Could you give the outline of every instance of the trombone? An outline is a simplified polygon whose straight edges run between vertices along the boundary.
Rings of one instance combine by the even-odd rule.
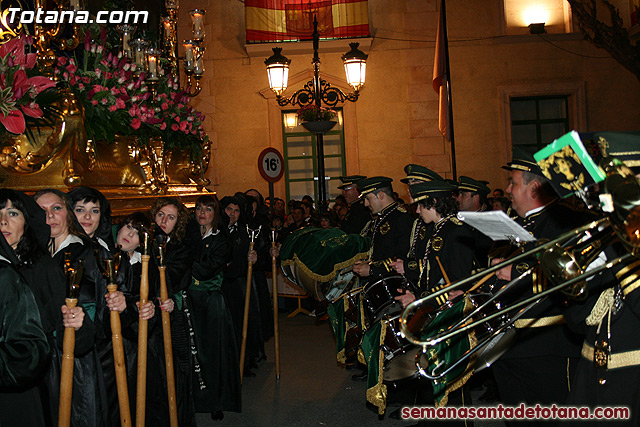
[[[586,280],[637,255],[640,247],[640,185],[631,171],[615,159],[605,159],[604,168],[607,173],[603,195],[604,209],[609,215],[566,233],[555,239],[455,283],[408,305],[400,317],[401,330],[407,340],[423,347],[423,351],[416,354],[416,365],[420,374],[437,382],[481,350],[495,346],[500,334],[507,334],[517,320],[551,294],[561,290],[569,296],[577,299],[586,297]],[[524,258],[531,258],[532,254],[537,256],[538,263],[507,283],[488,299],[451,326],[440,328],[430,336],[424,336],[423,331],[435,320],[426,304],[444,293],[489,276],[498,270],[511,265]],[[427,347],[431,347],[478,327],[486,323],[490,333],[446,366],[444,362],[440,362],[429,372],[421,365],[422,355],[426,353]],[[539,266],[553,285],[537,294],[502,306],[501,298],[507,295]],[[626,254],[595,267],[587,268],[597,258],[607,246],[616,240],[620,240],[628,250]],[[491,325],[486,322],[499,318],[498,325]],[[489,366],[501,353],[485,364]]]

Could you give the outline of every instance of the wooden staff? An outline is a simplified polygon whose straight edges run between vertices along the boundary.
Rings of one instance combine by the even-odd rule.
[[[120,312],[114,310],[110,312],[110,322],[112,334],[112,339],[117,389],[121,426],[131,426],[131,416],[127,380],[124,350],[121,332]],[[108,278],[109,282],[107,289],[110,294],[117,292],[118,287],[116,282],[117,278],[117,272],[121,258],[119,253],[103,261],[105,269],[103,272]]]
[[[447,274],[438,256],[435,257],[440,269],[444,279],[445,283],[445,287],[449,286],[451,283]]]
[[[58,423],[58,427],[66,427],[70,426],[73,382],[75,338],[75,329],[72,327],[66,327],[64,332],[63,343],[63,352],[61,364],[59,412]],[[65,276],[67,288],[67,296],[65,299],[66,307],[69,309],[76,307],[78,301],[79,285],[83,270],[82,260],[76,268],[71,267],[70,257],[70,253],[65,253]]]
[[[148,326],[148,321],[143,319],[139,318],[138,345],[137,385],[136,394],[136,427],[145,427],[145,414],[147,362]],[[149,284],[149,276],[148,278],[150,255],[149,256],[151,236],[148,231],[140,231],[142,255],[141,260],[142,269],[140,287],[140,298],[139,303],[141,308],[148,302]]]
[[[482,285],[490,278],[496,273],[493,272],[491,273],[490,273],[485,276],[474,285],[467,291],[464,293],[469,294],[477,289]],[[436,260],[443,275],[443,277],[445,281],[445,287],[449,286],[451,283],[448,277],[438,256],[436,256]]]
[[[246,352],[246,348],[248,324],[251,291],[253,263],[248,260],[248,265],[246,286],[245,299],[244,312],[240,358],[240,379],[242,384],[244,370],[244,364]],[[256,238],[260,232],[261,226],[256,230],[252,230],[247,225],[247,231],[251,239],[249,250],[249,252],[253,251]]]
[[[272,254],[272,283],[274,319],[274,333],[275,355],[275,362],[276,380],[280,381],[280,362],[279,339],[278,310],[278,286],[277,263],[276,256]],[[271,229],[272,244],[272,248],[276,248],[276,231]]]
[[[176,400],[175,377],[174,378],[173,357],[170,320],[170,313],[163,310],[161,314],[162,320],[165,361],[170,421],[171,427],[178,427],[178,420]],[[160,283],[160,295],[161,303],[169,299],[166,281],[166,266],[165,262],[166,240],[165,236],[157,236],[158,240],[158,251]]]

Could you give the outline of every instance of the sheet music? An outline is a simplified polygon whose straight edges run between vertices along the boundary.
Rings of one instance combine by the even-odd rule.
[[[509,240],[515,242],[528,242],[537,240],[532,235],[521,226],[511,219],[501,210],[495,210],[497,211],[479,212],[463,211],[458,213],[458,218],[462,221],[477,229],[495,241],[502,240]]]

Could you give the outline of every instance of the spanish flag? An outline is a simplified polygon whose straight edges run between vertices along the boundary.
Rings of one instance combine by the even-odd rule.
[[[368,0],[245,0],[246,39],[248,43],[294,41],[311,39],[314,16],[318,21],[318,31],[321,38],[340,38],[363,37],[369,36],[368,11]]]
[[[443,0],[441,3],[440,14],[437,29],[434,64],[433,75],[433,88],[439,96],[439,129],[442,135],[449,141],[451,140],[451,121],[449,115],[449,95],[448,91],[449,77],[448,61],[446,51],[447,40],[445,14],[445,4]]]

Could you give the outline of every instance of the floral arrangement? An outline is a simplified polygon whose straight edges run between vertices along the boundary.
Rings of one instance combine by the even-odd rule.
[[[152,87],[144,71],[136,72],[136,64],[119,52],[108,50],[105,33],[103,30],[99,42],[93,41],[88,31],[84,41],[84,49],[78,57],[58,57],[54,72],[57,78],[64,82],[76,94],[83,105],[85,113],[85,125],[89,139],[112,141],[116,134],[125,135],[135,135],[143,143],[154,137],[163,137],[165,148],[190,148],[195,159],[200,155],[203,142],[207,142],[208,138],[203,128],[204,115],[189,105],[190,98],[184,91],[180,90],[178,82],[170,75],[162,75],[155,82],[155,96],[152,97]]]
[[[337,117],[336,111],[323,107],[319,107],[314,104],[310,104],[301,108],[297,111],[297,115],[300,120],[305,122],[316,121],[329,121]]]
[[[4,126],[0,129],[0,133],[26,134],[33,140],[31,125],[37,129],[40,125],[50,124],[60,112],[54,105],[59,98],[55,89],[56,83],[47,77],[42,76],[36,65],[36,53],[25,53],[26,48],[33,43],[32,38],[28,36],[20,36],[0,46],[0,122]]]

